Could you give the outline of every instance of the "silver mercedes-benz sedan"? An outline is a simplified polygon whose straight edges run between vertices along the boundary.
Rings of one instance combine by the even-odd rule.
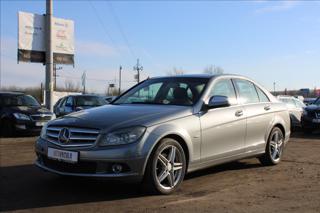
[[[250,79],[235,75],[188,75],[185,76],[152,78],[144,81],[130,89],[116,99],[109,105],[76,112],[50,122],[44,126],[35,146],[37,156],[36,165],[44,170],[61,175],[72,176],[101,177],[115,179],[133,179],[142,182],[147,189],[158,193],[167,194],[173,192],[182,182],[186,173],[223,163],[250,157],[257,157],[263,165],[274,165],[280,162],[284,148],[290,137],[290,118],[286,106],[280,102],[265,89]]]

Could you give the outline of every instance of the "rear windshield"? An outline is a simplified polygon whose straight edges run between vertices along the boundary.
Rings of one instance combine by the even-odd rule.
[[[80,97],[76,97],[76,106],[100,106],[106,104],[106,102],[102,97],[94,96],[78,96]]]
[[[5,106],[40,106],[40,105],[36,99],[29,95],[2,95],[0,99],[0,105]]]

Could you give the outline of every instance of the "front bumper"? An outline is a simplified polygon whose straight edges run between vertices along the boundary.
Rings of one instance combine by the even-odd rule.
[[[16,132],[27,133],[40,133],[42,128],[45,123],[49,121],[50,120],[42,121],[34,121],[28,120],[30,121],[20,120],[16,120],[14,123],[14,128]]]
[[[60,147],[40,138],[36,142],[35,150],[37,155],[37,159],[35,163],[36,166],[46,171],[60,175],[70,176],[93,177],[101,177],[111,179],[121,179],[138,181],[143,178],[144,170],[144,166],[147,160],[147,156],[139,156],[139,154],[134,146],[130,145],[109,148],[99,149],[95,147],[89,148],[64,148]],[[71,163],[55,160],[47,157],[48,146],[56,149],[72,151],[77,151],[79,157],[77,163]],[[114,172],[112,168],[113,165],[122,165],[122,172]]]

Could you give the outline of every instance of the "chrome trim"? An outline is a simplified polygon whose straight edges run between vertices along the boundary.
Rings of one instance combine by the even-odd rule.
[[[84,147],[93,146],[96,142],[99,136],[100,131],[96,130],[83,128],[67,127],[61,126],[48,126],[47,129],[46,133],[48,142],[49,142],[58,146],[63,147]],[[65,128],[68,128],[71,134],[68,143],[60,143],[58,139],[60,131]]]
[[[47,167],[43,165],[38,161],[35,161],[35,165],[40,168],[47,171],[61,175],[71,176],[88,177],[106,177],[113,178],[126,177],[130,177],[139,176],[139,174],[137,173],[128,173],[110,174],[106,174],[96,173],[92,174],[82,173],[77,173],[61,172]]]

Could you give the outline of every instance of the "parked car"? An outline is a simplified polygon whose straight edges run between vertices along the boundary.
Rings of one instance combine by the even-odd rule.
[[[301,127],[301,119],[303,111],[306,106],[303,102],[299,100],[299,99],[292,96],[278,96],[278,99],[286,104],[287,107],[289,111],[290,115],[291,127],[293,128],[297,128]]]
[[[223,163],[249,157],[258,157],[262,165],[274,165],[280,163],[284,148],[290,137],[290,118],[286,105],[279,101],[265,89],[248,78],[234,75],[187,75],[187,76],[152,78],[144,81],[130,89],[109,104],[105,106],[74,113],[70,115],[50,122],[44,127],[35,147],[37,156],[36,165],[44,170],[61,175],[71,176],[102,177],[113,179],[131,178],[137,181],[143,181],[143,185],[149,190],[164,194],[168,194],[176,190],[183,180],[186,173]]]
[[[63,116],[69,114],[73,112],[91,108],[104,105],[107,104],[107,103],[103,97],[94,95],[71,95],[62,98],[58,100],[54,107],[54,112],[57,117]]]
[[[43,125],[54,117],[53,113],[41,106],[35,98],[31,96],[16,92],[0,92],[0,123],[1,135],[10,136],[18,132],[23,133],[37,133],[39,134]]]
[[[313,103],[317,98],[304,98],[304,100],[303,101],[305,105],[309,105]]]
[[[305,133],[311,133],[315,130],[320,128],[320,97],[318,97],[312,104],[305,107],[302,118],[302,126]]]

